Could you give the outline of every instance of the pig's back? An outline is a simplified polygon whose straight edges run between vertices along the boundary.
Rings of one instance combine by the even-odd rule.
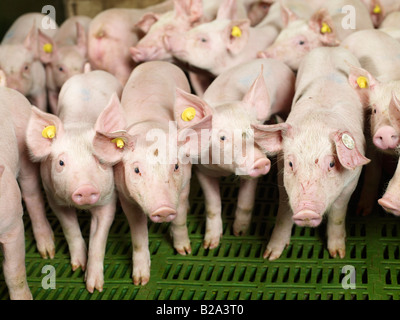
[[[94,124],[102,111],[108,104],[113,93],[117,93],[118,97],[121,97],[122,88],[121,84],[114,76],[107,72],[99,70],[88,72],[88,73],[76,75],[67,80],[60,92],[58,108],[58,117],[65,123],[71,123],[84,122]]]
[[[127,117],[128,124],[133,124],[138,122],[147,121],[159,122],[174,121],[174,116],[173,111],[175,100],[175,92],[177,87],[190,93],[189,83],[185,75],[181,69],[169,62],[157,61],[153,61],[144,63],[135,68],[130,77],[123,91],[121,101]]]
[[[22,15],[18,18],[14,22],[10,27],[4,36],[2,40],[1,44],[22,44],[29,33],[34,24],[44,33],[50,37],[54,37],[58,29],[44,29],[42,26],[42,21],[46,16],[42,14],[38,13],[29,13]]]
[[[346,38],[342,43],[341,46],[349,50],[356,56],[363,68],[367,70],[380,81],[387,81],[400,79],[400,43],[390,36],[382,31],[378,30],[363,30],[355,33]]]
[[[241,101],[253,83],[259,75],[262,69],[264,80],[270,96],[271,104],[279,109],[284,104],[290,106],[290,102],[293,95],[295,77],[294,74],[287,65],[280,61],[272,59],[257,59],[248,63],[242,64],[227,71],[218,76],[208,88],[204,94],[204,99],[212,105],[234,101]]]

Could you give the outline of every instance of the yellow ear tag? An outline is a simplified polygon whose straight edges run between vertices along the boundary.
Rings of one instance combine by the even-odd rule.
[[[360,88],[363,89],[368,87],[368,79],[366,78],[367,77],[361,76],[357,78],[357,83]]]
[[[373,8],[373,13],[376,14],[380,14],[381,13],[381,9],[379,5],[375,5],[374,10]]]
[[[242,32],[240,28],[237,26],[233,26],[232,30],[231,31],[231,35],[234,37],[240,37],[242,36]]]
[[[192,107],[188,107],[190,108],[185,109],[182,114],[181,116],[182,120],[187,122],[193,120],[196,114],[196,110]]]
[[[322,25],[321,29],[321,33],[331,33],[332,31],[330,27],[327,23],[323,22]]]
[[[52,53],[53,51],[53,45],[49,43],[47,43],[43,45],[43,51],[46,53]]]
[[[125,143],[122,138],[116,138],[112,140],[113,144],[114,142],[118,148],[122,149],[125,145]]]
[[[56,127],[54,126],[48,126],[44,128],[42,132],[42,136],[45,138],[49,139],[53,139],[55,137],[56,133]]]

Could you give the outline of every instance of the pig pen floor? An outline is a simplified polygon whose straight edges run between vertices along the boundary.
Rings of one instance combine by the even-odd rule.
[[[182,257],[172,248],[168,224],[149,223],[149,247],[151,255],[151,281],[143,287],[133,285],[131,278],[131,257],[132,251],[129,227],[122,212],[118,210],[108,240],[104,265],[105,281],[103,292],[90,293],[85,289],[84,274],[80,269],[73,273],[69,261],[68,248],[60,226],[52,212],[48,208],[48,216],[55,235],[56,257],[52,260],[43,260],[37,252],[29,217],[25,213],[26,243],[26,263],[28,280],[34,299],[43,300],[242,300],[399,300],[400,293],[400,219],[385,213],[377,204],[369,217],[356,216],[357,193],[354,195],[347,216],[347,230],[346,255],[344,259],[330,257],[326,247],[325,224],[316,229],[293,227],[290,246],[284,251],[280,259],[273,261],[264,260],[262,256],[273,228],[278,207],[278,192],[276,184],[276,169],[259,181],[254,213],[250,229],[247,235],[240,237],[233,236],[232,229],[239,181],[230,177],[222,180],[221,184],[224,230],[221,244],[214,250],[203,250],[202,243],[205,227],[203,195],[195,177],[192,181],[191,198],[191,208],[188,218],[188,226],[192,247],[192,254]],[[41,269],[47,265],[54,266],[56,273],[56,289],[43,289],[42,281],[49,273]],[[89,213],[81,213],[80,218],[82,232],[86,240],[89,234],[90,218]],[[345,265],[355,269],[355,289],[343,287],[342,282],[349,284]],[[4,300],[9,298],[2,271],[0,266],[0,299]]]

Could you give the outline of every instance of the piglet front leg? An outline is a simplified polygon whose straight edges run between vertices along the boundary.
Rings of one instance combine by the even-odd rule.
[[[205,199],[206,215],[206,231],[203,245],[205,249],[213,249],[217,247],[222,236],[223,231],[221,214],[222,208],[219,185],[219,178],[210,177],[204,174],[198,170],[196,170],[196,174],[204,194]]]
[[[133,258],[132,256],[133,268],[132,277],[135,285],[144,285],[148,283],[150,279],[150,263],[151,265],[150,257],[148,237],[147,217],[139,206],[135,203],[129,200],[121,193],[120,193],[119,197],[122,208],[127,218],[130,227],[133,251]]]
[[[111,202],[105,205],[96,207],[91,210],[92,217],[90,231],[87,268],[85,275],[86,287],[89,292],[93,293],[96,288],[100,293],[103,289],[104,281],[104,259],[108,235],[115,216],[116,206],[116,194],[114,194]]]
[[[237,208],[235,214],[235,220],[233,226],[233,231],[235,236],[244,235],[247,231],[251,221],[252,213],[254,206],[256,188],[257,188],[258,179],[241,179],[239,191]]]

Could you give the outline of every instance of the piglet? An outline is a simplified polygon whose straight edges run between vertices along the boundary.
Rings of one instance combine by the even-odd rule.
[[[179,253],[184,255],[191,252],[186,222],[186,217],[189,206],[188,199],[191,174],[191,163],[184,164],[179,161],[176,155],[177,136],[173,110],[175,101],[175,90],[178,88],[186,92],[190,91],[189,84],[182,70],[169,62],[153,61],[144,63],[135,68],[124,89],[121,102],[123,106],[116,104],[113,110],[99,117],[99,127],[93,142],[97,156],[106,163],[115,165],[115,181],[123,211],[127,217],[131,230],[133,250],[133,284],[146,284],[150,278],[150,254],[148,248],[148,239],[147,218],[156,223],[171,222],[171,231],[174,247]]]
[[[20,94],[14,90],[1,87],[0,90],[0,135],[1,133],[0,147],[3,151],[0,156],[0,242],[3,255],[3,268],[4,276],[9,292],[10,298],[14,300],[32,300],[32,295],[28,286],[26,275],[25,260],[25,243],[22,200],[21,193],[17,180],[19,169],[19,142],[14,129],[12,111],[9,104],[16,101],[11,99],[15,97],[18,100]]]
[[[299,16],[289,8],[283,6],[282,16],[285,27],[281,32],[272,45],[268,47],[265,51],[259,53],[257,57],[264,57],[275,58],[285,62],[295,71],[306,54],[316,47],[325,46],[336,46],[350,34],[359,30],[368,29],[373,29],[372,23],[365,6],[360,0],[334,0],[332,1],[327,1],[309,18]],[[344,28],[343,23],[348,20],[344,19],[348,13],[341,10],[346,6],[351,6],[355,11],[355,16],[354,27]]]
[[[283,132],[281,144],[283,154],[280,163],[283,168],[283,176],[279,176],[279,185],[285,185],[279,188],[279,207],[275,226],[263,257],[272,260],[279,258],[285,247],[289,244],[293,222],[298,226],[315,227],[320,225],[325,216],[327,216],[327,227],[328,249],[332,257],[345,257],[345,220],[348,203],[353,192],[357,185],[362,167],[370,161],[364,156],[365,140],[363,132],[364,124],[363,106],[348,82],[349,67],[347,62],[358,66],[357,60],[347,49],[322,47],[313,50],[306,56],[301,64],[297,75],[296,88],[291,111],[286,122],[288,129]]]
[[[194,95],[178,91],[175,109],[175,114],[180,130],[180,140],[186,141],[185,136],[189,137],[190,141],[183,147],[183,155],[189,154],[195,164],[195,171],[205,196],[206,210],[206,232],[203,247],[212,249],[218,246],[222,234],[221,201],[219,186],[219,178],[233,174],[240,176],[240,186],[233,230],[235,235],[245,234],[250,224],[257,184],[257,178],[269,172],[271,164],[266,154],[270,155],[277,151],[274,147],[281,135],[280,132],[286,128],[285,124],[266,125],[262,124],[274,114],[280,114],[285,118],[289,112],[291,100],[294,93],[294,74],[287,66],[278,61],[270,59],[259,59],[233,68],[217,77],[206,91],[202,100]],[[185,116],[191,109],[195,117],[191,119]],[[200,140],[201,146],[197,148]]]
[[[367,8],[373,23],[376,28],[380,27],[382,23],[388,15],[392,12],[400,10],[400,5],[399,1],[395,0],[362,0],[363,4],[364,3]]]
[[[396,170],[393,177],[392,177],[382,198],[377,201],[382,206],[384,210],[397,216],[400,216],[400,199],[399,195],[400,187],[400,166],[398,161]],[[398,135],[400,132],[400,101],[394,92],[392,92],[392,97],[389,106],[388,110],[389,118],[391,124],[395,129]]]
[[[39,30],[39,42],[40,48],[46,48],[46,50],[40,50],[40,59],[46,66],[46,84],[51,112],[55,114],[58,101],[58,96],[62,86],[70,77],[76,74],[83,73],[85,65],[87,61],[87,35],[88,29],[91,19],[85,16],[75,16],[68,19],[62,24],[53,39]]]
[[[169,34],[163,39],[167,48],[175,58],[188,64],[193,67],[204,70],[216,76],[229,69],[238,65],[255,59],[258,51],[263,50],[271,44],[277,36],[280,30],[280,25],[273,19],[269,20],[262,25],[255,27],[250,27],[250,20],[246,19],[233,19],[226,16],[226,8],[220,8],[216,19],[210,22],[201,24],[191,29],[183,34]]]
[[[140,38],[144,35],[142,30],[135,26],[140,20],[144,14],[149,12],[160,13],[168,11],[172,9],[173,5],[172,1],[165,1],[167,2],[141,9],[136,9],[114,8],[103,11],[94,17],[89,27],[88,40],[88,51],[89,61],[93,69],[99,69],[107,71],[116,76],[120,81],[124,86],[136,64],[131,57],[130,48],[136,45]]]
[[[43,49],[38,47],[38,28],[50,37],[54,36],[57,29],[57,24],[53,21],[54,29],[44,29],[42,25],[43,19],[52,19],[38,13],[28,13],[19,17],[12,25],[6,33],[2,40],[0,47],[0,69],[4,71],[7,77],[7,86],[17,90],[27,97],[31,103],[37,106],[43,111],[47,110],[47,104],[46,81],[45,69],[39,59],[39,51]]]
[[[96,131],[100,124],[97,120],[103,111],[107,113],[115,104],[122,91],[122,87],[117,79],[109,73],[102,71],[93,71],[87,73],[73,76],[65,83],[60,93],[57,115],[45,113],[34,107],[27,129],[27,143],[33,160],[41,163],[41,174],[44,188],[51,208],[59,220],[68,243],[71,256],[71,264],[74,271],[78,268],[86,269],[85,277],[87,290],[92,293],[95,289],[102,291],[104,282],[103,273],[103,263],[107,236],[115,214],[117,196],[115,191],[112,167],[106,165],[99,161],[94,152],[92,141]],[[89,251],[87,255],[86,245],[80,230],[75,208],[89,210],[92,215],[89,243]]]

